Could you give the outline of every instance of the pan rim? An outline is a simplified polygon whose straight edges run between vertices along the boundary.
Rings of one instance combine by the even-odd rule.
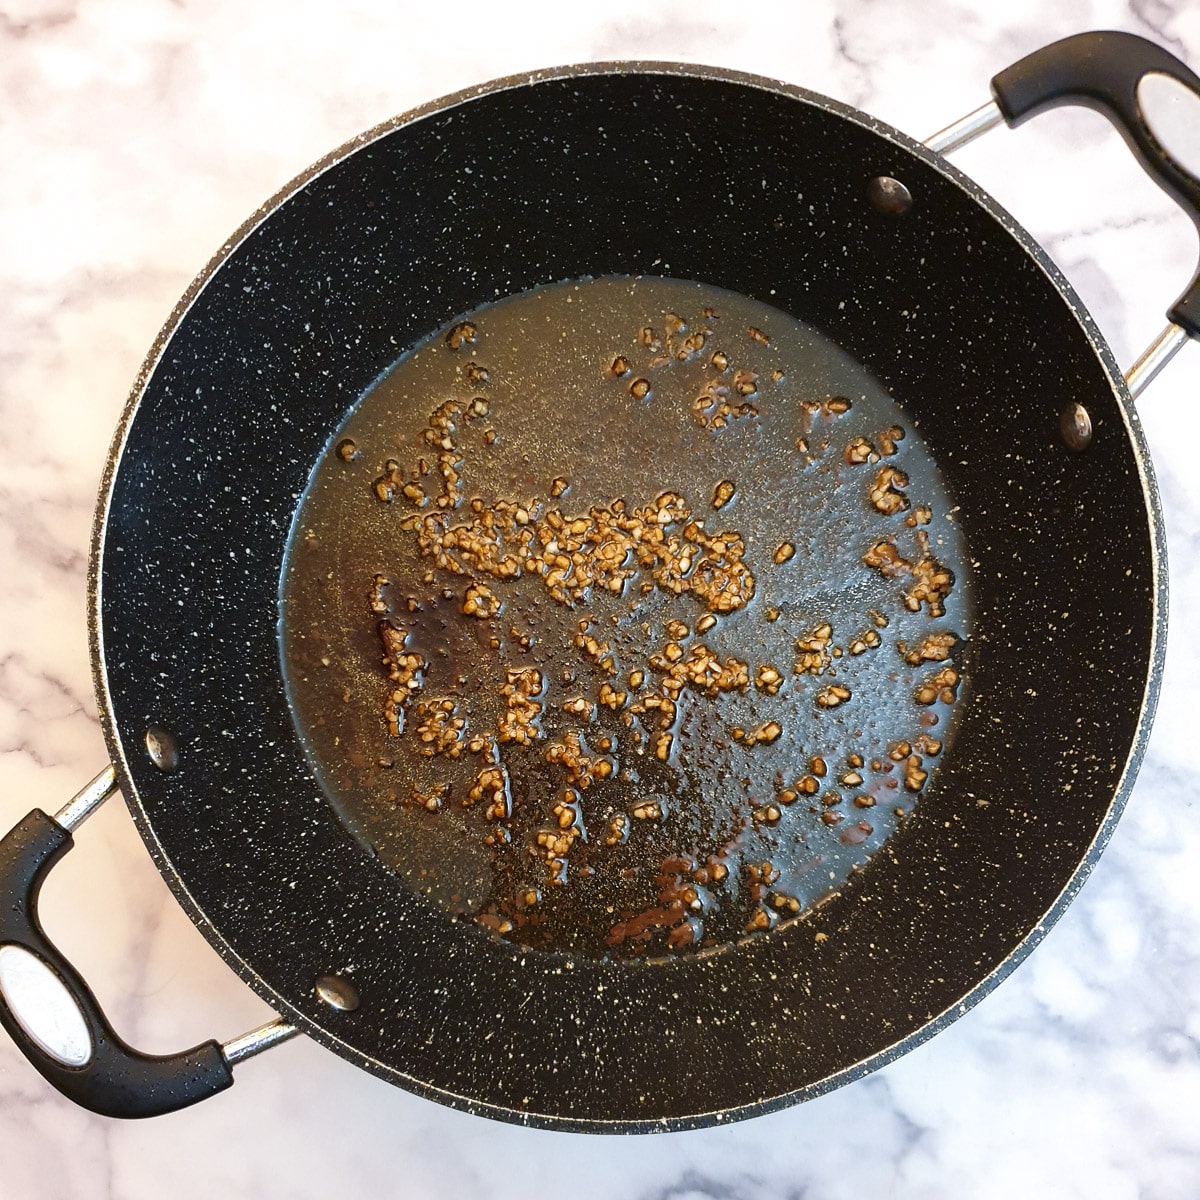
[[[115,430],[100,484],[91,537],[87,595],[89,645],[97,705],[108,751],[134,822],[158,870],[193,923],[248,986],[306,1034],[362,1068],[408,1090],[460,1110],[533,1127],[578,1132],[663,1132],[708,1127],[772,1112],[819,1095],[868,1074],[926,1041],[989,994],[1039,943],[1083,885],[1110,838],[1130,794],[1144,756],[1161,687],[1168,608],[1165,536],[1160,497],[1142,427],[1115,357],[1091,315],[1046,252],[1017,221],[969,177],[907,135],[861,111],[795,85],[757,75],[698,64],[633,61],[616,61],[563,66],[511,75],[434,100],[386,120],[344,143],[295,177],[250,215],[213,255],[176,304],[142,362]],[[502,91],[593,76],[633,74],[678,76],[733,84],[769,92],[815,107],[854,123],[934,169],[992,217],[1037,266],[1068,307],[1108,377],[1134,457],[1149,522],[1152,612],[1148,679],[1139,705],[1136,733],[1112,799],[1093,838],[1059,895],[1006,959],[954,1003],[891,1045],[804,1088],[734,1108],[661,1119],[580,1119],[560,1114],[519,1111],[457,1094],[417,1080],[355,1048],[293,1006],[246,963],[193,896],[157,838],[150,817],[139,798],[117,729],[110,691],[101,617],[104,600],[101,584],[106,535],[114,488],[130,429],[152,376],[193,305],[229,258],[274,213],[319,176],[394,131]]]

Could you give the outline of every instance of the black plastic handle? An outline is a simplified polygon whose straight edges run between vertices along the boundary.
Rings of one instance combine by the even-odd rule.
[[[44,812],[34,809],[0,843],[0,945],[17,945],[29,951],[50,968],[74,999],[85,1021],[92,1047],[91,1059],[81,1067],[67,1066],[43,1049],[22,1027],[0,990],[0,1022],[40,1074],[69,1099],[92,1111],[109,1117],[140,1118],[173,1112],[230,1087],[233,1075],[218,1043],[212,1040],[175,1056],[149,1056],[130,1048],[112,1029],[87,984],[45,936],[38,917],[37,900],[43,880],[51,867],[74,844],[70,833]]]
[[[1120,32],[1092,32],[1075,35],[1043,47],[996,75],[991,82],[992,93],[1010,128],[1045,110],[1062,105],[1081,105],[1104,113],[1119,131],[1151,178],[1176,200],[1200,230],[1200,181],[1179,164],[1155,137],[1142,112],[1137,95],[1139,82],[1147,75],[1157,73],[1173,78],[1200,99],[1200,78],[1181,61],[1159,45],[1138,36]],[[1192,338],[1200,338],[1200,270],[1168,313],[1169,320],[1185,329]]]

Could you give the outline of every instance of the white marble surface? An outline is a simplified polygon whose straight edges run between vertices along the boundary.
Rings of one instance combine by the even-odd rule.
[[[781,77],[861,106],[920,137],[982,101],[990,74],[1043,41],[1086,28],[1123,28],[1157,37],[1200,64],[1200,7],[1191,0],[1009,0],[767,0],[745,5],[664,2],[443,4],[117,0],[2,0],[0,11],[0,823],[6,828],[34,804],[53,810],[105,760],[90,684],[85,624],[85,565],[93,499],[111,430],[143,353],[188,279],[253,207],[323,151],[396,111],[492,76],[560,62],[631,57],[705,61]],[[243,1067],[233,1091],[198,1108],[153,1122],[121,1124],[92,1117],[53,1095],[6,1040],[0,1039],[0,1193],[6,1200],[360,1197],[630,1197],[659,1200],[901,1197],[1184,1200],[1200,1193],[1200,835],[1193,753],[1200,700],[1200,506],[1192,441],[1200,352],[1192,347],[1141,402],[1162,486],[1171,554],[1172,628],[1161,708],[1137,791],[1107,853],[1077,902],[1028,962],[979,1008],[928,1044],[875,1076],[799,1108],[725,1129],[622,1141],[528,1131],[454,1113],[391,1088],[303,1040]],[[1190,225],[1139,173],[1099,116],[1058,112],[1013,133],[998,131],[957,158],[1053,251],[1125,363],[1150,339],[1196,260]],[[122,806],[114,801],[88,825],[44,892],[45,919],[132,1042],[159,1052],[248,1029],[267,1013],[190,926],[149,861]]]

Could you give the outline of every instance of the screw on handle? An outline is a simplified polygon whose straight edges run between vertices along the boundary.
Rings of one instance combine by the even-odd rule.
[[[149,1056],[132,1049],[114,1032],[87,984],[45,936],[38,917],[37,898],[48,870],[73,846],[71,834],[49,815],[35,808],[0,842],[0,946],[17,946],[29,952],[49,968],[75,1001],[87,1030],[91,1048],[90,1058],[80,1066],[69,1065],[52,1054],[26,1029],[0,988],[0,1022],[26,1057],[48,1082],[79,1105],[105,1116],[129,1118],[149,1117],[175,1111],[228,1088],[234,1082],[230,1067],[218,1043],[212,1040],[177,1055]]]
[[[1043,47],[996,75],[991,82],[992,92],[1010,128],[1041,112],[1062,105],[1080,105],[1102,112],[1120,132],[1147,173],[1182,207],[1200,231],[1200,181],[1172,156],[1155,135],[1139,103],[1138,87],[1147,75],[1163,75],[1178,82],[1200,101],[1200,78],[1178,58],[1156,44],[1135,35],[1118,32],[1092,32],[1075,35]],[[1171,322],[1183,328],[1193,338],[1200,339],[1200,270],[1167,314]]]

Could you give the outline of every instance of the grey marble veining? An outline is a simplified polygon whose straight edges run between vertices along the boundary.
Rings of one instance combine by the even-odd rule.
[[[1200,63],[1200,8],[1182,2],[991,6],[946,0],[730,5],[610,4],[586,14],[544,4],[335,8],[315,3],[181,6],[150,0],[89,6],[24,0],[0,8],[0,437],[0,823],[9,826],[33,804],[55,810],[105,757],[90,688],[83,584],[92,505],[109,436],[146,348],[185,284],[251,209],[309,162],[354,133],[406,107],[501,74],[560,62],[629,57],[701,61],[778,76],[857,105],[920,137],[981,102],[989,75],[1040,43],[1086,27],[1143,32]],[[258,1197],[471,1195],[486,1200],[559,1194],[645,1198],[1040,1197],[1182,1200],[1200,1187],[1200,950],[1194,715],[1200,705],[1200,515],[1191,419],[1200,355],[1189,347],[1148,391],[1140,406],[1163,494],[1170,550],[1172,617],[1163,693],[1147,759],[1129,808],[1093,877],[1042,946],[995,994],[944,1033],[874,1076],[798,1108],[729,1128],[618,1142],[511,1128],[449,1111],[387,1086],[301,1040],[241,1068],[235,1089],[201,1107],[147,1124],[113,1124],[80,1112],[51,1094],[7,1042],[0,1042],[0,1137],[6,1198]],[[1094,113],[1057,113],[970,146],[955,159],[1044,243],[1079,290],[1124,364],[1152,338],[1195,263],[1195,236]],[[119,1030],[140,1047],[163,1051],[252,1027],[268,1015],[179,912],[118,803],[90,821],[43,894],[47,928],[91,980]]]

